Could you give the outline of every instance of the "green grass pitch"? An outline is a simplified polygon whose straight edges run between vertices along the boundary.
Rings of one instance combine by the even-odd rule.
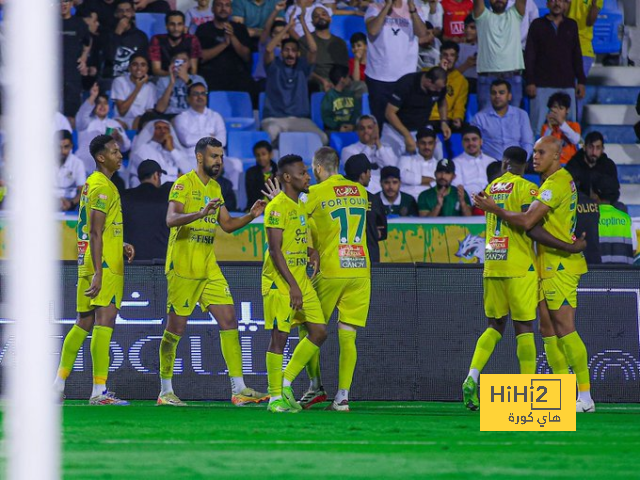
[[[63,410],[63,474],[65,479],[157,479],[344,478],[409,479],[500,478],[639,479],[638,464],[640,445],[640,405],[597,404],[598,413],[578,415],[576,432],[479,432],[479,413],[466,411],[460,403],[389,402],[352,402],[352,411],[347,413],[323,411],[321,407],[296,414],[269,414],[263,405],[239,407],[220,402],[192,402],[188,408],[156,407],[153,402],[134,401],[131,407],[89,407],[86,402],[66,401]]]

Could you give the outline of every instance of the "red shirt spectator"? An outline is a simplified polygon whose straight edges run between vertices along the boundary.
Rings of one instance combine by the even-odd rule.
[[[361,81],[364,81],[365,77],[365,73],[366,65],[361,63],[359,66],[359,71],[360,77],[359,77]],[[354,58],[350,58],[349,61],[349,74],[353,79],[354,65]]]
[[[463,41],[465,36],[464,31],[464,20],[471,12],[473,8],[473,0],[442,0],[441,4],[444,11],[443,20],[443,34],[445,39]]]

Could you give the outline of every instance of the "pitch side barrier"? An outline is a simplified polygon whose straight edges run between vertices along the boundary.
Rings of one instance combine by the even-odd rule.
[[[404,400],[457,401],[477,339],[486,326],[483,310],[481,266],[441,264],[381,264],[373,267],[371,306],[367,328],[358,332],[358,363],[351,395],[354,400]],[[640,395],[640,269],[594,267],[582,279],[578,296],[577,325],[587,347],[594,398],[599,402],[639,402]],[[166,281],[162,265],[138,264],[126,267],[124,300],[111,345],[111,370],[109,384],[123,399],[154,399],[158,392],[158,349],[166,318]],[[196,310],[178,347],[174,385],[181,398],[188,400],[230,399],[230,387],[220,349],[217,323],[209,315]],[[222,268],[235,298],[243,356],[243,368],[247,384],[266,392],[265,354],[269,341],[269,333],[265,331],[260,283],[261,263],[223,263]],[[64,262],[61,273],[63,299],[56,305],[55,315],[61,326],[59,347],[50,360],[57,364],[63,337],[75,322],[76,264]],[[91,359],[88,338],[79,354],[72,374],[67,383],[67,398],[88,398],[91,386]],[[516,345],[512,327],[508,328],[484,372],[489,373],[518,373]],[[338,347],[335,314],[330,323],[330,333],[321,355],[323,382],[328,391],[334,392],[337,386]],[[0,365],[10,369],[14,339],[4,334],[0,346]],[[540,338],[537,334],[538,373],[549,372]],[[299,394],[306,388],[307,380],[304,372],[293,386]],[[294,332],[285,353],[285,363],[298,340]],[[0,285],[0,295],[7,288],[4,280]]]

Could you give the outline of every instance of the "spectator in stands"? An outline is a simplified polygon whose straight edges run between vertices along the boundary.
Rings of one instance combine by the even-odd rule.
[[[419,38],[418,62],[417,66],[419,70],[440,65],[440,52],[441,42],[435,35],[433,26],[429,21],[425,22],[426,34]]]
[[[171,8],[166,0],[135,0],[135,8],[137,12],[142,13],[147,13],[166,14],[170,12]]]
[[[435,172],[436,180],[436,187],[430,188],[419,195],[418,200],[419,217],[430,217],[471,216],[472,212],[471,201],[463,185],[459,185],[455,188],[452,188],[452,182],[456,176],[456,170],[455,163],[447,159],[443,159],[438,162]]]
[[[139,123],[139,117],[143,115],[147,110],[153,109],[156,103],[156,92],[154,87],[149,82],[149,66],[147,58],[142,53],[136,53],[131,56],[129,63],[129,75],[124,75],[116,78],[113,82],[111,93],[111,99],[115,102],[117,113],[116,119],[122,123],[127,129],[138,129]]]
[[[516,0],[514,7],[506,9],[506,0],[490,0],[492,11],[488,10],[485,6],[484,0],[474,0],[473,15],[476,21],[478,36],[478,56],[477,61],[478,83],[477,87],[479,110],[483,109],[489,105],[491,84],[497,79],[503,79],[510,83],[512,95],[510,104],[519,108],[522,98],[522,72],[524,64],[521,42],[520,26],[525,12],[527,0]]]
[[[172,183],[181,175],[187,173],[194,168],[195,162],[184,152],[170,123],[165,120],[154,120],[147,123],[139,134],[134,140],[129,164],[130,186],[136,186],[140,183],[137,174],[138,167],[144,160],[152,159],[158,162],[163,170],[167,172],[165,180]]]
[[[386,214],[380,197],[371,193],[368,190],[372,177],[371,172],[379,166],[370,163],[369,159],[363,154],[357,154],[348,158],[345,164],[345,177],[354,182],[359,183],[367,189],[368,200],[371,207],[367,210],[366,217],[367,246],[371,262],[376,263],[380,262],[380,254],[379,241],[387,239],[387,223]]]
[[[324,145],[328,144],[328,136],[309,118],[310,114],[308,80],[312,71],[316,56],[316,47],[315,42],[303,19],[302,23],[304,27],[309,49],[306,58],[300,58],[300,49],[299,42],[293,38],[283,39],[293,26],[293,22],[289,21],[286,28],[270,41],[266,48],[265,57],[265,64],[267,68],[266,94],[262,127],[270,136],[272,142],[276,142],[281,132],[293,131],[312,132],[317,133],[321,138]],[[275,58],[274,52],[277,44],[281,44],[281,58]]]
[[[466,191],[474,194],[484,190],[486,186],[490,183],[487,177],[487,168],[492,164],[498,162],[498,160],[482,152],[482,144],[483,146],[482,133],[478,127],[470,125],[464,128],[462,132],[462,143],[464,151],[459,155],[453,159],[456,175],[452,185],[457,186],[462,185]]]
[[[258,47],[258,58],[257,65],[254,71],[253,78],[257,83],[257,87],[260,92],[264,91],[265,88],[266,78],[265,55],[266,47],[271,40],[286,28],[287,24],[284,20],[277,18],[278,9],[282,4],[278,3],[272,14],[268,19],[260,39]],[[277,59],[281,54],[281,44],[275,45],[274,54]],[[288,38],[289,34],[287,32],[282,39]]]
[[[186,52],[178,52],[172,57],[170,71],[170,75],[166,77],[161,77],[156,84],[156,95],[158,99],[155,109],[157,113],[163,113],[168,119],[185,111],[189,108],[188,99],[188,88],[193,85],[198,83],[204,85],[205,91],[207,90],[207,85],[205,81],[201,76],[192,74],[189,71],[191,64],[188,56]]]
[[[440,66],[447,72],[446,83],[446,96],[447,110],[451,124],[452,130],[458,131],[462,128],[466,112],[466,108],[468,97],[469,85],[466,79],[455,67],[460,49],[458,44],[452,41],[444,41],[440,48]],[[440,120],[439,109],[434,105],[431,112],[430,121],[437,130]]]
[[[619,184],[617,178],[606,175],[601,175],[594,178],[592,185],[592,197],[599,205],[599,239],[602,263],[634,264],[634,253],[637,241],[631,218],[628,214],[618,209],[614,205],[619,199]]]
[[[541,136],[552,136],[559,139],[562,143],[561,160],[561,164],[564,165],[576,154],[581,137],[581,128],[579,123],[567,121],[568,116],[571,103],[571,97],[566,93],[561,91],[553,94],[549,97],[547,102],[548,112],[546,119],[546,123],[542,124]]]
[[[638,140],[639,143],[640,141],[640,121],[634,125],[634,131]],[[637,98],[636,109],[637,114],[640,115],[640,92]]]
[[[141,162],[137,169],[137,176],[140,183],[137,187],[125,190],[122,195],[122,209],[124,237],[124,241],[136,245],[136,260],[142,260],[165,259],[169,235],[169,229],[166,223],[166,217],[168,205],[167,199],[169,194],[171,183],[162,184],[162,175],[167,173],[158,162],[148,159]]]
[[[582,1],[575,1],[567,2],[569,5],[567,16],[576,21],[578,27],[578,31],[583,61],[584,76],[588,77],[590,71],[595,61],[595,55],[592,42],[593,40],[593,26],[597,19],[599,11],[602,9],[604,0],[584,0]],[[577,116],[576,120],[579,121],[582,117],[582,99],[577,104]]]
[[[198,72],[198,61],[203,53],[199,38],[187,33],[187,28],[185,24],[185,17],[183,13],[177,10],[166,13],[165,22],[167,33],[154,35],[151,39],[149,49],[149,57],[151,61],[151,67],[153,75],[160,77],[170,75],[170,65],[171,59],[177,52],[186,52],[189,57],[191,65],[190,71],[194,74]]]
[[[437,165],[437,161],[434,156],[436,141],[436,134],[432,129],[424,128],[417,132],[416,136],[417,144],[417,152],[410,155],[403,155],[399,161],[399,167],[405,186],[405,191],[417,199],[421,192],[435,185],[435,169]]]
[[[353,58],[349,58],[349,74],[354,81],[365,81],[366,75],[367,53],[367,38],[365,34],[360,32],[356,32],[350,37],[350,41]]]
[[[401,181],[400,170],[394,166],[386,166],[381,169],[381,190],[377,195],[380,199],[384,207],[387,217],[392,216],[417,216],[418,213],[416,200],[412,195],[405,193],[400,190],[402,185]]]
[[[60,7],[62,21],[61,40],[62,44],[63,112],[73,125],[73,118],[82,103],[82,77],[88,74],[87,62],[92,42],[91,34],[85,22],[78,16],[71,16],[72,0],[60,0]]]
[[[148,52],[149,41],[145,33],[136,27],[135,20],[134,0],[118,0],[115,12],[115,18],[117,22],[112,30],[106,30],[107,26],[103,25],[103,30],[106,31],[105,50],[104,54],[105,61],[101,76],[102,78],[101,86],[104,92],[110,89],[113,79],[119,76],[124,75],[128,72],[130,58],[135,53],[140,53],[146,56]]]
[[[276,10],[276,5],[280,4],[277,12],[277,17],[284,19],[284,9],[287,3],[283,0],[233,0],[232,21],[246,25],[249,36],[253,39],[253,47],[257,46],[257,42],[261,35],[271,13]]]
[[[310,78],[312,90],[328,92],[334,85],[329,78],[332,67],[336,65],[341,65],[348,69],[349,57],[346,42],[342,39],[330,33],[331,16],[323,6],[314,6],[312,13],[312,21],[315,31],[312,33],[317,49],[315,66]],[[303,55],[306,54],[307,48],[306,40],[303,37],[300,41]]]
[[[76,154],[82,161],[84,166],[85,172],[90,175],[95,169],[95,161],[89,151],[89,146],[92,139],[99,135],[110,135],[115,139],[119,146],[121,152],[125,153],[129,151],[131,146],[131,142],[121,124],[117,121],[109,117],[110,109],[108,97],[104,94],[100,94],[98,85],[94,84],[90,91],[90,95],[80,108],[76,116],[76,127],[78,131],[78,148]]]
[[[99,22],[106,31],[112,31],[115,27],[117,22],[114,15],[117,9],[118,1],[116,0],[83,0],[80,4],[75,7],[78,15],[83,16],[88,12],[93,11],[97,13]]]
[[[185,23],[188,33],[195,35],[197,28],[203,24],[212,21],[214,17],[212,10],[210,6],[211,0],[197,0],[197,4],[185,12]]]
[[[66,130],[72,133],[73,129],[69,121],[62,113],[56,112],[54,116],[54,128],[56,131],[61,130]]]
[[[478,47],[477,42],[477,33],[475,21],[470,14],[465,20],[465,41],[458,44],[460,49],[457,62],[455,68],[462,73],[469,83],[469,93],[477,93],[477,80],[478,76],[476,67]]]
[[[356,121],[356,132],[358,135],[359,141],[343,148],[341,154],[341,164],[345,165],[347,159],[355,155],[360,154],[366,155],[372,165],[379,167],[371,170],[371,179],[368,190],[372,193],[377,193],[381,191],[380,180],[380,168],[387,166],[395,166],[398,160],[393,150],[390,146],[382,144],[380,138],[379,126],[374,116],[370,115],[363,115]]]
[[[482,133],[484,150],[490,156],[496,158],[502,158],[502,154],[508,146],[518,146],[527,151],[528,155],[532,155],[533,143],[533,134],[527,113],[523,110],[510,104],[512,97],[511,85],[506,79],[496,79],[491,83],[490,94],[491,104],[476,114],[470,123],[479,127]]]
[[[529,29],[531,24],[535,19],[539,18],[539,12],[538,7],[535,0],[527,0],[525,8],[525,12],[520,28],[522,49],[525,50]],[[507,5],[507,9],[515,6],[515,0],[508,0]],[[569,3],[570,0],[563,3]]]
[[[329,76],[331,84],[334,85],[324,96],[321,103],[321,114],[326,132],[349,132],[354,130],[356,122],[361,114],[361,101],[357,99],[351,87],[352,81],[348,71],[348,67],[341,65],[334,65],[331,70]]]
[[[199,140],[204,137],[214,137],[220,141],[223,147],[226,146],[227,134],[224,120],[220,114],[207,107],[207,97],[208,93],[206,87],[203,83],[194,83],[188,89],[187,100],[189,108],[175,117],[174,122],[175,129],[181,144],[189,150],[193,149]]]
[[[609,176],[617,180],[618,174],[616,164],[606,155],[604,145],[604,138],[600,132],[596,131],[586,134],[584,148],[579,150],[567,164],[565,168],[573,177],[580,191],[590,196],[592,192],[592,184],[596,176]],[[620,188],[618,182],[618,198]]]
[[[443,21],[443,40],[447,40],[451,41],[460,42],[464,41],[465,35],[464,23],[465,19],[473,10],[473,0],[442,0],[442,7],[444,12]]]
[[[247,169],[245,176],[245,185],[247,204],[246,210],[248,211],[255,202],[265,197],[263,193],[267,181],[274,180],[277,172],[277,165],[273,158],[273,149],[270,143],[264,140],[256,143],[253,147],[253,153],[257,164]]]
[[[368,46],[367,83],[371,111],[381,127],[385,121],[387,105],[395,88],[395,82],[404,75],[414,72],[418,63],[418,39],[427,35],[425,20],[418,12],[413,0],[388,0],[383,3],[371,3],[366,11],[365,20],[369,42]]]
[[[234,185],[232,181],[223,176],[225,173],[225,167],[228,165],[229,157],[224,158],[226,164],[222,166],[218,175],[215,179],[220,186],[223,199],[224,197],[224,204],[228,211],[233,212],[238,211],[237,201],[234,189]]]
[[[583,192],[578,187],[578,196],[576,210],[576,220],[575,235],[580,236],[586,232],[587,246],[583,253],[588,264],[602,264],[599,237],[599,221],[600,217],[598,203]],[[579,187],[577,181],[575,186]]]
[[[66,130],[62,130],[57,132],[60,140],[60,164],[57,176],[57,195],[60,200],[61,210],[65,211],[74,210],[79,204],[82,189],[87,177],[85,172],[85,168],[82,161],[72,153],[73,145],[71,132]]]
[[[442,33],[444,16],[444,11],[440,0],[420,0],[416,6],[418,7],[421,12],[421,16],[432,25],[433,31],[435,37],[440,37]]]
[[[549,97],[560,90],[570,96],[570,104],[575,106],[575,99],[584,97],[586,78],[584,74],[577,26],[575,21],[564,16],[563,11],[564,0],[546,0],[550,11],[546,16],[536,19],[531,25],[525,52],[526,82],[526,93],[531,99],[531,106],[530,115],[533,132],[539,132],[545,122]],[[569,118],[575,118],[575,113],[573,109],[569,112]]]
[[[202,46],[201,74],[205,79],[211,91],[242,91],[250,93],[253,102],[257,107],[257,89],[251,74],[251,54],[249,34],[245,25],[230,20],[231,12],[231,0],[213,0],[213,6],[214,20],[198,27],[196,35]]]
[[[91,37],[91,46],[87,58],[87,71],[86,75],[82,77],[82,81],[83,91],[90,89],[93,84],[97,80],[100,68],[102,67],[103,59],[103,48],[102,41],[103,37],[100,33],[100,25],[98,19],[97,13],[93,11],[89,11],[82,15],[83,20],[87,26]]]
[[[497,161],[488,165],[486,169],[487,185],[499,177],[504,173],[502,170],[502,162]]]
[[[388,123],[384,127],[382,133],[382,142],[392,146],[398,156],[404,152],[412,154],[416,151],[415,132],[427,126],[429,117],[436,103],[440,114],[440,125],[445,139],[449,139],[451,132],[448,123],[449,118],[446,100],[446,71],[440,67],[434,67],[426,72],[417,72],[405,75],[396,84],[393,93],[386,108],[386,116]]]
[[[317,6],[323,6],[325,2],[312,0],[295,0],[287,9],[285,13],[285,18],[287,22],[294,22],[290,33],[292,37],[298,40],[304,37],[304,30],[300,18],[302,16],[310,32],[313,33],[315,29],[312,20],[313,9]],[[332,15],[332,11],[330,7],[324,7],[329,15]]]

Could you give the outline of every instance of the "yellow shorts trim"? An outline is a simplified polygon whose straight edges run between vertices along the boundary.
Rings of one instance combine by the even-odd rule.
[[[577,289],[581,275],[558,271],[552,278],[543,278],[541,283],[543,291],[549,310],[558,310],[563,306],[569,305],[573,308],[577,308]]]
[[[107,268],[103,269],[102,284],[101,290],[95,298],[89,298],[84,293],[90,286],[94,275],[78,277],[76,304],[77,306],[76,311],[82,313],[93,311],[98,307],[106,307],[113,303],[119,311],[123,296],[124,280],[124,276],[114,274]]]
[[[531,321],[536,319],[536,308],[539,302],[539,278],[536,271],[528,272],[524,277],[509,278],[495,277],[483,277],[485,315],[489,318],[497,319],[505,317],[510,313],[512,320],[519,321]]]
[[[303,323],[325,324],[325,320],[322,313],[320,302],[316,293],[309,284],[303,291],[303,309],[298,311],[292,309],[290,305],[290,296],[277,289],[269,290],[267,294],[263,296],[265,327],[266,330],[271,330],[275,328],[282,332],[290,333],[291,329]]]
[[[370,303],[371,291],[371,278],[354,278],[350,279],[340,278],[324,278],[320,272],[313,282],[314,287],[318,295],[322,308],[324,318],[328,322],[336,307],[339,313],[337,321],[359,327],[365,327],[367,320]]]
[[[167,275],[168,294],[167,295],[167,313],[173,311],[180,316],[190,316],[198,302],[202,311],[205,313],[210,305],[233,305],[233,299],[227,282],[222,274],[214,279],[190,279],[178,276],[174,271],[170,271]]]

